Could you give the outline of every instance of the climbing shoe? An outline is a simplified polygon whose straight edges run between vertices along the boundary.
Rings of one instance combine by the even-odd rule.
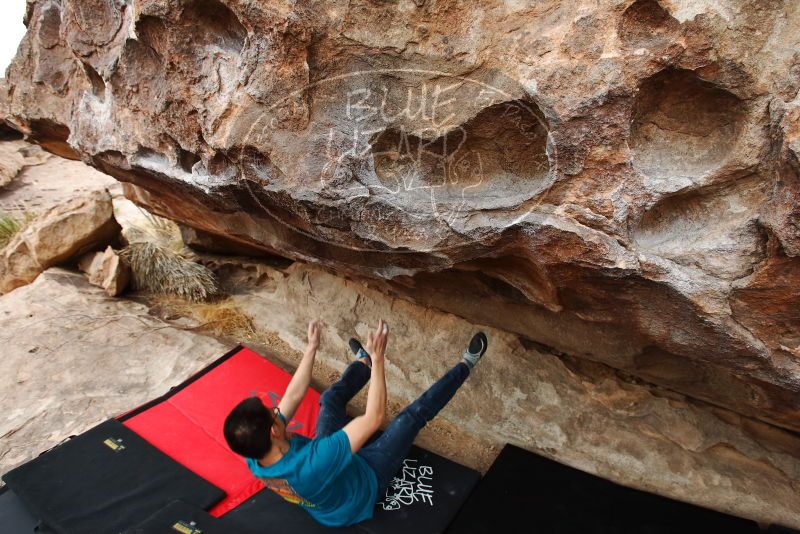
[[[357,359],[365,358],[367,363],[371,368],[371,359],[369,355],[358,340],[354,338],[351,338],[348,343],[351,350],[356,356]]]
[[[470,369],[472,369],[488,348],[488,340],[484,332],[478,332],[473,336],[467,349],[462,353],[462,360],[467,364]]]

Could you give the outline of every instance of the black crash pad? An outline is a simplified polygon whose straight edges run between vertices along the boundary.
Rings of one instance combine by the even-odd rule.
[[[777,525],[772,525],[766,530],[767,534],[800,534],[800,531],[791,529],[790,528]]]
[[[122,534],[238,534],[229,526],[221,525],[219,520],[202,510],[180,501],[174,501],[135,527],[127,530]]]
[[[358,525],[361,530],[371,534],[431,534],[444,532],[479,481],[480,473],[421,448],[414,446],[406,459],[402,468],[377,505],[373,518]]]
[[[449,534],[517,532],[552,534],[693,534],[723,533],[728,534],[755,534],[760,531],[756,523],[652,494],[631,489],[569,467],[513,446],[507,445],[469,498],[448,530]]]
[[[479,480],[479,473],[426,450],[414,446],[405,461],[405,467],[397,474],[394,482],[376,506],[375,513],[372,519],[351,527],[341,528],[331,528],[320,525],[300,507],[289,503],[268,489],[263,490],[221,518],[223,523],[239,528],[244,533],[260,534],[265,531],[265,525],[280,525],[281,531],[299,534],[313,534],[327,532],[370,534],[436,534],[444,531]]]
[[[335,528],[326,527],[318,523],[304,510],[300,506],[289,503],[269,489],[263,489],[220,518],[220,523],[224,526],[237,529],[243,534],[262,534],[266,532],[285,532],[295,534],[319,534],[328,533],[361,534],[355,527]]]
[[[5,486],[0,489],[0,532],[11,534],[16,534],[33,533],[39,522],[27,507],[11,489]]]
[[[172,501],[181,500],[199,508],[208,508],[225,496],[222,491],[188,470],[161,452],[118,421],[111,419],[80,435],[71,439],[31,461],[7,473],[2,479],[49,530],[74,534],[94,534],[117,533],[126,528],[134,526]]]

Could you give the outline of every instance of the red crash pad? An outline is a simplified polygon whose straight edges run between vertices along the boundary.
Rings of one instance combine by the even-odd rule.
[[[223,435],[224,419],[235,405],[248,396],[258,395],[268,407],[277,406],[292,376],[247,347],[239,347],[205,370],[163,397],[120,418],[126,426],[176,461],[226,492],[227,497],[210,510],[211,514],[218,517],[234,508],[262,489],[264,485],[250,473],[243,459],[228,448]],[[288,427],[289,430],[313,438],[319,410],[319,393],[310,388]]]

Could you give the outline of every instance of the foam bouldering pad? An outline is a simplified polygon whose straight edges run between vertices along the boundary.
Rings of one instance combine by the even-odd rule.
[[[0,531],[15,534],[34,533],[39,521],[28,508],[10,488],[5,486],[0,489]]]
[[[221,525],[237,529],[243,534],[260,534],[271,531],[298,534],[317,534],[330,533],[357,534],[361,532],[353,527],[337,528],[326,527],[318,523],[304,510],[299,506],[288,502],[269,489],[263,489],[220,518]]]
[[[358,525],[361,530],[371,534],[431,534],[444,532],[479,481],[481,473],[414,445],[400,470],[377,504],[373,518]]]
[[[235,527],[246,533],[261,533],[264,525],[281,525],[281,529],[299,534],[311,534],[334,531],[347,533],[390,534],[433,534],[443,532],[477,483],[480,477],[478,472],[458,464],[424,449],[414,446],[405,460],[403,466],[377,504],[373,518],[352,527],[333,529],[320,525],[300,507],[289,503],[268,489],[260,492],[220,519],[225,523]]]
[[[518,532],[523,525],[525,532],[555,534],[703,534],[722,532],[729,534],[757,534],[760,528],[754,522],[622,486],[598,477],[558,463],[514,446],[507,445],[473,492],[448,530],[450,534],[502,532]]]
[[[237,534],[237,531],[228,526],[221,525],[218,519],[204,511],[180,501],[173,501],[137,526],[127,530],[122,534]]]
[[[262,532],[265,524],[280,524],[284,528],[298,532],[314,532],[331,530],[316,523],[302,508],[284,501],[270,491],[249,471],[244,460],[228,448],[223,435],[223,420],[235,405],[248,396],[257,395],[269,406],[277,406],[292,376],[246,347],[237,347],[199,373],[160,397],[118,418],[127,426],[174,460],[225,491],[227,496],[211,510],[210,514],[240,527],[243,532]],[[376,533],[413,532],[420,534],[442,532],[479,479],[479,473],[415,446],[378,507],[374,518],[358,526],[358,532]],[[319,393],[310,388],[290,424],[288,430],[313,438],[319,410]]]
[[[800,531],[791,529],[790,528],[777,525],[772,525],[766,530],[767,534],[800,534]]]
[[[44,525],[55,532],[96,534],[117,533],[138,523],[174,500],[181,500],[199,508],[209,508],[225,496],[221,490],[171,459],[117,420],[112,419],[101,424],[7,473],[3,478],[6,483]]]
[[[240,346],[231,351],[199,373],[162,396],[119,418],[129,428],[179,463],[223,490],[227,496],[209,512],[215,516],[223,515],[265,487],[251,474],[243,459],[229,449],[223,435],[224,420],[233,407],[248,396],[257,395],[269,406],[277,406],[291,378],[289,374],[250,349]],[[289,431],[310,437],[314,436],[319,408],[319,394],[310,388],[288,427]]]

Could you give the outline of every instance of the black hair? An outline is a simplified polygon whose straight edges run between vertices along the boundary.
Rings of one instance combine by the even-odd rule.
[[[225,419],[224,426],[224,435],[229,447],[238,454],[247,458],[260,459],[264,457],[271,448],[270,430],[274,422],[273,415],[258,397],[250,397],[237,404]]]

